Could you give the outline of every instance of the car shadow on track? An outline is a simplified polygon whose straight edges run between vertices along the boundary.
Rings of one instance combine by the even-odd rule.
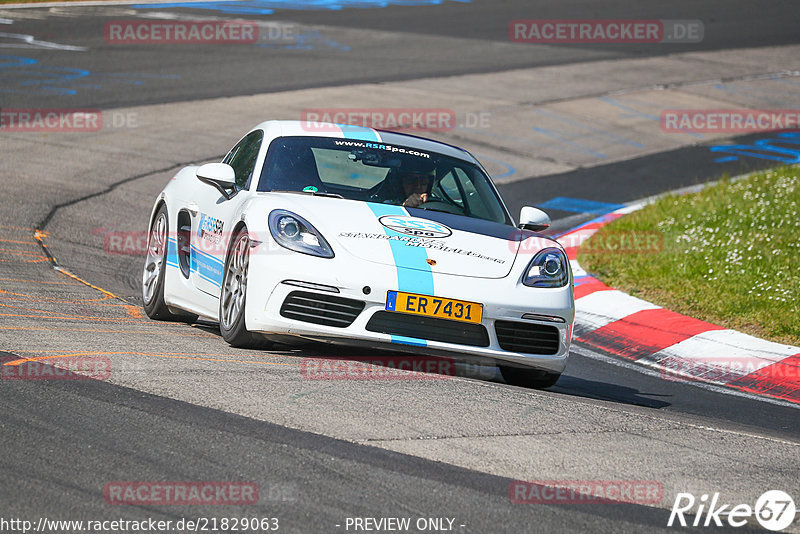
[[[455,377],[473,379],[506,385],[497,367],[476,365],[459,362],[447,357],[420,355],[383,349],[345,346],[311,341],[298,340],[298,343],[278,343],[270,350],[300,359],[301,372],[305,378],[313,380],[401,380],[406,379],[437,380]],[[672,403],[656,398],[670,395],[650,392],[643,392],[636,388],[615,383],[572,376],[565,373],[555,385],[545,390],[555,393],[657,409],[669,407]],[[220,335],[217,324],[200,322],[191,326],[213,334]]]
[[[594,399],[658,409],[669,407],[672,403],[651,397],[671,396],[667,394],[645,393],[633,387],[623,386],[618,384],[580,378],[563,374],[557,384],[548,389],[554,392]]]
[[[267,351],[301,359],[300,368],[305,378],[323,380],[350,379],[374,380],[408,379],[437,380],[457,377],[504,383],[497,366],[465,363],[446,356],[425,355],[375,347],[343,345],[298,339],[285,342],[275,342]],[[191,325],[192,327],[214,335],[220,335],[217,324],[201,321]],[[265,349],[252,349],[262,351]]]

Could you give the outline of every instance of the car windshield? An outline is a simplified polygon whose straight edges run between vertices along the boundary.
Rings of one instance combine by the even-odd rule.
[[[279,137],[271,143],[258,185],[257,191],[288,191],[339,197],[347,199],[388,204],[449,213],[511,225],[510,219],[488,177],[478,166],[463,160],[440,154],[376,142],[320,137]]]

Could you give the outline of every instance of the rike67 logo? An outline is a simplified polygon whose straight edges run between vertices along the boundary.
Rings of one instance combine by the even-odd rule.
[[[698,500],[692,493],[678,493],[672,507],[667,526],[679,525],[686,528],[689,524],[683,514],[694,514],[694,520],[690,522],[692,527],[724,527],[741,527],[751,523],[754,518],[762,528],[775,532],[784,530],[794,522],[796,511],[794,500],[786,492],[779,490],[771,490],[764,493],[757,499],[754,507],[748,504],[731,505],[719,503],[719,493],[714,493],[709,500],[709,494],[702,494]],[[692,510],[697,505],[696,511]]]

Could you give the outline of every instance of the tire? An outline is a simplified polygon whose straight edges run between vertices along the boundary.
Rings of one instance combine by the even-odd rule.
[[[219,302],[219,323],[220,331],[224,340],[234,347],[243,348],[265,348],[272,344],[258,334],[250,332],[246,329],[245,320],[247,277],[248,278],[250,242],[247,228],[243,225],[235,234],[231,242],[226,258]]]
[[[506,382],[513,385],[538,389],[548,388],[556,384],[562,374],[558,373],[552,373],[535,369],[506,366],[500,365],[500,370],[503,377]]]
[[[164,291],[169,229],[167,207],[163,204],[158,211],[149,230],[147,246],[147,250],[142,279],[142,291],[143,307],[149,318],[156,320],[195,322],[198,316],[193,314],[173,313],[164,302]]]

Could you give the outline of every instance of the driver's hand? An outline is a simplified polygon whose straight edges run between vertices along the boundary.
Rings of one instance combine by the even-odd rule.
[[[417,207],[423,203],[427,202],[428,197],[428,193],[414,193],[409,196],[403,203],[403,207]]]

